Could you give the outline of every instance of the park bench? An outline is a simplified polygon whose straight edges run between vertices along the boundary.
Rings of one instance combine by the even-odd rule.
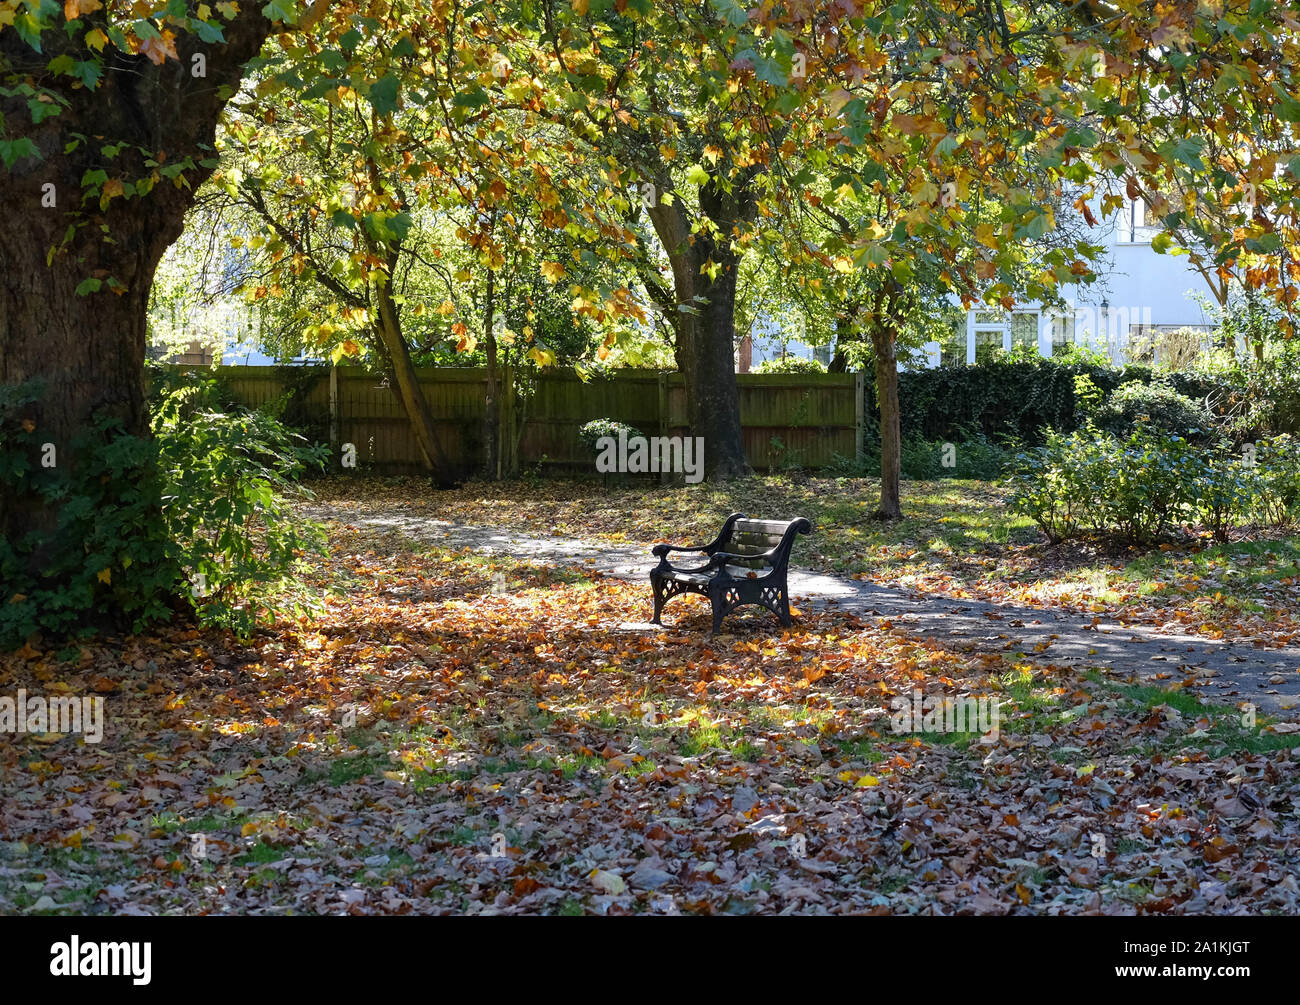
[[[803,517],[788,521],[748,519],[744,513],[734,513],[727,518],[717,536],[710,544],[700,547],[684,547],[656,544],[651,553],[661,561],[650,573],[654,596],[654,623],[659,625],[663,605],[679,593],[697,593],[709,597],[713,616],[712,632],[716,635],[725,616],[742,605],[758,604],[773,612],[785,627],[791,624],[787,578],[790,554],[797,533],[812,533],[811,522]],[[692,568],[676,568],[667,557],[673,552],[701,553],[710,559],[706,564]]]

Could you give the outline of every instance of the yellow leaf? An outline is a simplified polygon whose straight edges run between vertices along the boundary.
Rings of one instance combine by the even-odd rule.
[[[87,46],[101,52],[104,48],[108,40],[106,35],[100,28],[96,28],[86,33],[85,40]]]
[[[556,283],[565,276],[565,269],[562,263],[549,261],[546,261],[541,264],[540,269],[541,274],[551,283]]]
[[[111,568],[106,568],[101,570],[97,574],[97,580],[106,584],[111,584]]]
[[[581,16],[587,14],[589,7],[589,0],[572,0],[571,5],[574,12]]]
[[[857,787],[871,787],[879,785],[879,778],[870,774],[864,775],[857,781]]]

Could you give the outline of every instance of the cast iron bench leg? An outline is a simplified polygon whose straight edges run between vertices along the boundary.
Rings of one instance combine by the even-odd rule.
[[[711,594],[710,598],[712,606],[712,614],[713,618],[711,634],[716,635],[720,629],[722,621],[725,615],[725,601],[724,596]]]

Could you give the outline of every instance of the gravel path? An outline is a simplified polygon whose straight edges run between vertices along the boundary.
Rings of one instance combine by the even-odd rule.
[[[793,599],[834,611],[887,620],[911,635],[962,647],[1014,650],[1056,663],[1106,667],[1125,675],[1132,673],[1173,683],[1192,675],[1203,699],[1226,704],[1250,701],[1262,710],[1294,718],[1300,705],[1300,648],[1267,648],[1244,639],[1218,640],[1167,632],[1152,627],[1100,621],[1079,614],[1005,604],[922,595],[846,578],[791,568],[790,587]],[[594,568],[610,576],[644,581],[655,561],[647,547],[617,546],[606,542],[538,535],[447,522],[395,512],[362,515],[327,506],[309,506],[302,510],[309,518],[387,530],[435,545]],[[664,614],[671,625],[672,606]]]

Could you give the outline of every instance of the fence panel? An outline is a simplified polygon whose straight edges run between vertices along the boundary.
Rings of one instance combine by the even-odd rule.
[[[530,389],[522,389],[516,407],[523,416],[519,456],[521,466],[591,471],[595,463],[577,441],[578,429],[592,419],[610,418],[636,428],[646,435],[693,435],[687,424],[686,390],[682,374],[626,369],[583,382],[573,371],[555,370],[538,375]],[[750,465],[761,471],[792,465],[815,468],[827,465],[837,456],[852,457],[860,450],[861,378],[852,374],[737,374],[737,384],[745,449]],[[424,469],[422,454],[397,396],[385,379],[355,367],[338,367],[335,376],[339,443],[355,443],[358,462],[382,473],[418,473]],[[417,375],[434,417],[436,432],[450,461],[464,471],[476,470],[484,454],[483,412],[486,387],[485,368],[422,368]],[[286,368],[229,366],[216,368],[235,398],[247,406],[264,406],[295,386]],[[329,371],[322,367],[320,380],[298,382],[297,416],[307,416],[315,429],[329,427],[331,397]]]

